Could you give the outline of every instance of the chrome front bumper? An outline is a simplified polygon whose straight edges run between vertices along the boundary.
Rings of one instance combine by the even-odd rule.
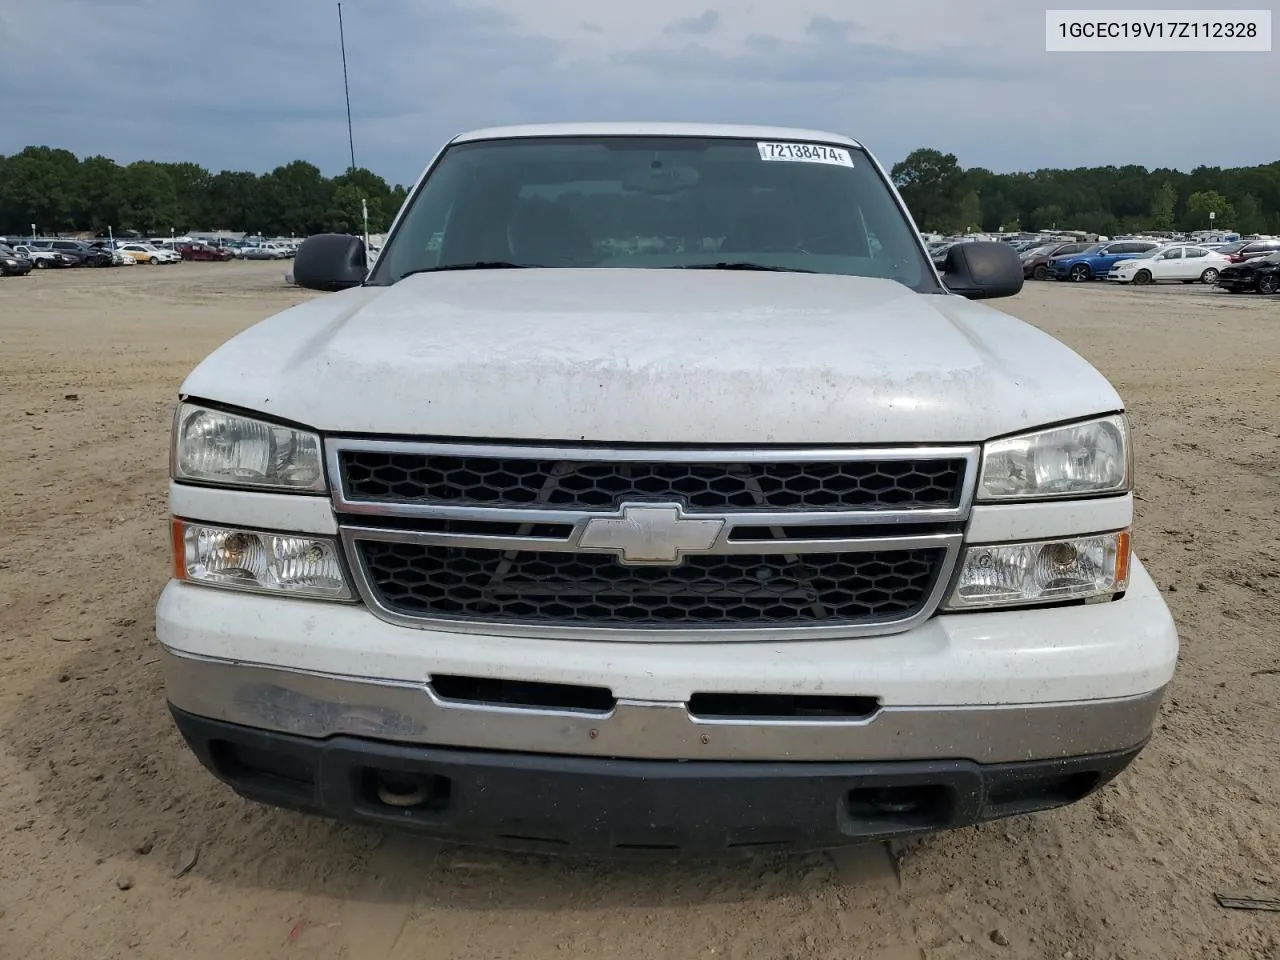
[[[179,654],[164,647],[163,660],[169,702],[187,714],[241,726],[311,738],[347,735],[401,743],[561,755],[680,760],[794,761],[965,760],[996,763],[1071,757],[1128,749],[1144,742],[1155,725],[1164,688],[1139,696],[1085,701],[987,706],[883,707],[865,720],[709,719],[692,716],[686,703],[621,699],[607,712],[537,709],[443,700],[428,685],[313,673]]]

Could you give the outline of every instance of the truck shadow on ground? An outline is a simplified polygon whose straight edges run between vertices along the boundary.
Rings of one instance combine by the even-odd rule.
[[[35,831],[47,848],[71,843],[88,847],[88,855],[148,883],[235,885],[381,903],[427,902],[482,909],[594,905],[660,906],[696,902],[733,902],[790,896],[834,883],[897,888],[895,866],[884,844],[861,847],[838,855],[757,856],[714,861],[601,861],[496,852],[447,844],[270,808],[243,800],[202,768],[183,742],[167,712],[149,605],[132,616],[106,622],[91,636],[61,641],[77,648],[57,673],[34,685],[1,738],[37,782],[39,799],[19,828]]]

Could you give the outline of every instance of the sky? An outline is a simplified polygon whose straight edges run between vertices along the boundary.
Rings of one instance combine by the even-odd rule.
[[[1150,167],[1239,166],[1280,160],[1280,53],[1046,53],[1044,5],[1020,0],[898,0],[877,4],[835,0],[423,0],[343,0],[356,162],[395,183],[411,184],[441,145],[460,131],[499,124],[554,121],[651,120],[762,123],[818,128],[853,135],[889,166],[919,146],[955,153],[961,164],[1001,171],[1132,163]],[[336,3],[331,0],[43,0],[16,2],[0,2],[0,155],[35,143],[128,161],[194,161],[209,168],[262,171],[304,158],[333,176],[349,164]],[[1149,4],[1128,0],[1133,7],[1214,7],[1210,0]],[[1057,2],[1055,8],[1103,6]]]

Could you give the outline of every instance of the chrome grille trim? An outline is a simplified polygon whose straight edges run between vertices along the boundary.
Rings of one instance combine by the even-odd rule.
[[[964,536],[957,527],[970,515],[979,469],[980,445],[939,445],[902,447],[782,448],[711,447],[697,448],[554,446],[459,443],[324,437],[323,443],[333,505],[338,516],[345,555],[360,597],[378,618],[406,627],[488,635],[647,642],[705,642],[843,638],[888,635],[909,629],[935,614],[953,580]],[[358,544],[363,540],[514,551],[601,553],[608,549],[584,547],[578,542],[589,520],[617,514],[615,509],[573,509],[350,500],[343,489],[340,453],[346,450],[504,459],[521,458],[578,462],[763,463],[947,459],[965,461],[957,505],[943,508],[804,510],[681,510],[685,518],[711,517],[725,521],[712,546],[699,555],[825,554],[931,548],[945,550],[936,581],[924,603],[909,616],[892,621],[794,626],[771,625],[671,627],[529,623],[405,615],[389,608],[380,598]],[[866,526],[895,528],[890,536],[784,538],[783,529]],[[498,535],[408,529],[414,520],[506,524]],[[776,539],[732,539],[735,530],[748,527],[772,529]],[[549,524],[565,525],[571,532],[562,537],[524,535]],[[631,496],[626,504],[671,504],[670,496],[649,501]],[[523,525],[521,532],[511,535],[511,524]],[[405,528],[396,528],[396,519],[405,521]]]
[[[750,511],[734,509],[714,511],[750,525],[776,525],[785,518],[788,525],[800,523],[834,524],[962,521],[967,517],[973,501],[981,449],[979,445],[891,447],[799,448],[710,447],[682,449],[611,447],[580,447],[480,444],[331,438],[324,438],[327,471],[335,510],[340,514],[369,516],[575,524],[607,512],[608,508],[571,509],[366,500],[349,498],[344,484],[340,458],[343,451],[504,459],[554,460],[567,462],[704,464],[711,463],[815,463],[962,459],[965,469],[956,506],[891,509],[782,510]],[[660,496],[654,502],[672,502],[676,497]],[[628,495],[627,500],[636,501],[645,498]]]
[[[702,626],[695,628],[538,624],[403,615],[384,604],[370,577],[359,542],[366,541],[493,547],[498,550],[522,550],[579,552],[568,541],[543,538],[494,538],[440,533],[343,526],[341,536],[358,593],[373,612],[385,621],[409,627],[506,636],[622,640],[641,642],[682,641],[760,641],[764,635],[770,640],[840,638],[891,634],[906,630],[931,616],[942,601],[951,582],[962,543],[961,533],[848,540],[789,541],[783,540],[726,543],[721,555],[763,554],[770,553],[791,557],[817,553],[889,551],[899,549],[940,548],[946,551],[929,596],[912,616],[871,624],[848,623],[833,625],[780,627],[767,625],[738,627]]]

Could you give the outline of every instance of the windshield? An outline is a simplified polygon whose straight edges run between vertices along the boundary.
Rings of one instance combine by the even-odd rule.
[[[602,137],[541,137],[460,143],[448,148],[412,200],[379,257],[368,283],[388,285],[413,272],[479,265],[614,268],[684,268],[751,265],[770,269],[889,278],[924,293],[941,290],[910,224],[867,155],[859,149],[810,143],[776,144],[736,138]]]
[[[1130,255],[1130,258],[1136,260],[1151,258],[1157,254],[1163,252],[1164,248],[1157,247],[1138,253]]]
[[[1227,254],[1237,252],[1245,247],[1249,241],[1238,241],[1221,245],[1216,252]]]

